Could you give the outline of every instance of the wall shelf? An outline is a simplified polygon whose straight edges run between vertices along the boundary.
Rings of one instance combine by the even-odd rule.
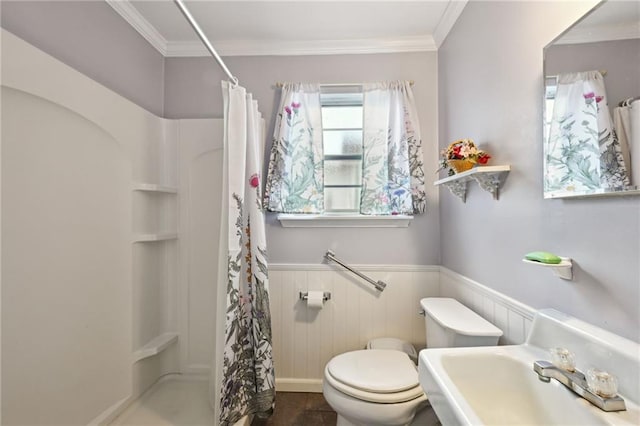
[[[499,200],[499,192],[505,181],[510,170],[510,165],[502,165],[498,166],[477,166],[468,171],[444,178],[434,182],[434,186],[445,185],[450,191],[464,202],[466,201],[467,185],[469,181],[476,181],[482,189],[492,194],[495,200]]]
[[[521,260],[526,263],[544,267],[551,268],[555,276],[567,280],[573,280],[572,269],[572,258],[561,257],[561,262],[557,264],[549,264],[533,261],[526,259]]]
[[[139,191],[152,192],[172,194],[176,194],[178,191],[176,187],[167,186],[154,184],[144,183],[137,183],[131,188],[135,191]]]
[[[137,362],[143,359],[156,355],[174,343],[178,341],[178,333],[172,332],[168,332],[161,335],[153,339],[141,348],[133,353],[133,363]]]
[[[146,234],[142,234],[134,236],[133,242],[153,242],[169,240],[174,240],[178,238],[178,234],[174,233],[166,232],[168,233]]]

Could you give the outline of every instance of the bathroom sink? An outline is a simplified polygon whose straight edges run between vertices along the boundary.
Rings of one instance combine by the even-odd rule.
[[[444,425],[640,425],[640,408],[638,404],[640,389],[640,345],[609,333],[555,311],[546,310],[538,312],[526,343],[522,345],[487,347],[426,349],[419,353],[419,380],[443,426]],[[625,399],[626,411],[605,412],[580,397],[554,379],[548,383],[541,381],[533,370],[533,361],[551,359],[548,349],[552,347],[566,347],[576,354],[576,365],[579,370],[594,366],[615,374],[619,380],[619,394]]]

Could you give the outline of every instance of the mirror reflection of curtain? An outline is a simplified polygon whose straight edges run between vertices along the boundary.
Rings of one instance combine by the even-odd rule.
[[[621,148],[614,130],[610,113],[608,108],[603,76],[598,70],[574,73],[560,74],[553,108],[549,137],[545,142],[545,191],[571,191],[620,190],[629,186],[629,179]]]

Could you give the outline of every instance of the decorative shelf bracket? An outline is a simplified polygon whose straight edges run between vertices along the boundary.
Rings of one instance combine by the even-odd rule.
[[[482,189],[492,194],[495,201],[499,199],[499,190],[503,183],[506,178],[506,173],[489,173],[485,174],[478,174],[471,176],[478,184]]]
[[[499,192],[505,181],[510,170],[510,165],[502,166],[479,166],[465,172],[457,174],[434,182],[434,186],[444,185],[456,196],[460,198],[463,202],[466,202],[466,195],[469,181],[476,181],[481,189],[492,194],[494,200],[499,200]]]
[[[454,181],[443,183],[450,191],[450,192],[461,199],[463,203],[466,202],[466,198],[467,186],[468,181],[464,180],[458,180]]]

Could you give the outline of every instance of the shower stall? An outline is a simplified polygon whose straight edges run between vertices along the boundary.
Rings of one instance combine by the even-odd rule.
[[[217,287],[222,175],[222,119],[167,120],[156,116],[2,29],[2,424],[108,424],[121,410],[163,376],[173,373],[207,378],[212,370],[215,385],[220,358],[214,349],[216,337],[224,332],[224,311],[216,305],[223,302],[226,289]]]

